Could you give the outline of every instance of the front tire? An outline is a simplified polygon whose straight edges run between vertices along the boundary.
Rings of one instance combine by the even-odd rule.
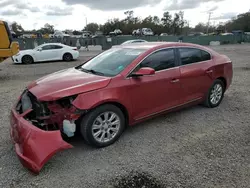
[[[119,108],[115,106],[110,104],[106,104],[98,107],[89,112],[86,116],[83,117],[81,122],[80,129],[82,135],[86,142],[91,145],[97,147],[105,147],[110,145],[114,143],[121,135],[125,127],[125,118],[123,113]]]
[[[25,64],[32,64],[34,61],[33,57],[29,55],[24,55],[22,58],[22,63]]]
[[[73,58],[72,54],[68,53],[65,53],[63,56],[63,60],[68,62],[73,60]]]
[[[221,102],[224,96],[225,89],[225,85],[224,84],[221,80],[217,79],[213,82],[213,83],[208,92],[206,96],[206,98],[204,102],[204,104],[205,106],[210,108],[214,108],[220,105]]]

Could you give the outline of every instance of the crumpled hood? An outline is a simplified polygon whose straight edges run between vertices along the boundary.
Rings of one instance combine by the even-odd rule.
[[[69,68],[71,69],[67,69],[56,72],[43,77],[35,81],[28,86],[29,91],[34,94],[37,98],[38,100],[45,101],[51,101],[59,99],[65,97],[85,92],[87,92],[106,87],[109,83],[111,79],[112,78],[100,76],[83,72],[75,69],[76,68]]]

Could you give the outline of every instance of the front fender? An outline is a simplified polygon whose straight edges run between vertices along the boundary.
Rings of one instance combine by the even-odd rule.
[[[34,55],[33,54],[25,53],[26,54],[21,54],[20,57],[19,57],[21,62],[22,62],[22,58],[25,56],[31,56],[33,59],[35,63],[37,61]]]
[[[130,118],[131,116],[130,112],[132,112],[132,106],[130,100],[130,98],[126,95],[126,91],[118,90],[114,88],[111,89],[98,90],[91,92],[85,93],[78,95],[78,97],[74,100],[72,104],[77,108],[79,109],[86,110],[92,109],[96,107],[105,103],[118,103],[126,108],[126,109]]]

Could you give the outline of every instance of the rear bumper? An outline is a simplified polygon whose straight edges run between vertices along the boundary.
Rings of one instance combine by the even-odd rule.
[[[10,129],[10,135],[15,146],[15,150],[18,157],[23,166],[35,173],[39,173],[42,168],[47,161],[56,153],[62,150],[72,148],[72,145],[68,144],[62,139],[60,131],[44,131],[36,127],[32,124],[23,118],[26,114],[18,114],[14,109],[11,111],[10,124],[11,124]]]
[[[73,56],[74,61],[75,60],[79,58],[79,54],[80,55],[78,51],[77,51],[72,54]]]

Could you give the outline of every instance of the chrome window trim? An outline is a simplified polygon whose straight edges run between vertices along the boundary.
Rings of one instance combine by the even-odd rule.
[[[184,66],[188,66],[193,64],[202,63],[212,60],[212,54],[208,51],[200,48],[188,46],[174,46],[170,47],[167,47],[159,49],[156,50],[152,52],[146,56],[139,62],[138,63],[135,67],[131,69],[127,75],[125,77],[126,79],[131,78],[130,75],[139,65],[140,64],[148,57],[154,53],[162,50],[169,49],[176,49],[178,50],[180,48],[190,48],[204,51],[210,54],[210,60],[202,61],[197,62],[185,65],[179,64],[181,65],[177,66],[167,69],[165,69],[158,71],[156,71],[156,73],[158,72],[162,72],[168,70],[181,67]]]
[[[180,46],[176,47],[178,51],[180,48],[186,48],[195,49],[199,50],[204,51],[210,54],[210,59],[208,60],[196,62],[184,65],[183,65],[181,61],[180,60],[180,66],[185,66],[194,64],[206,62],[212,60],[212,56],[213,57],[211,53],[206,50],[200,48],[187,46],[186,47],[184,46]],[[181,56],[180,59],[181,60]]]

